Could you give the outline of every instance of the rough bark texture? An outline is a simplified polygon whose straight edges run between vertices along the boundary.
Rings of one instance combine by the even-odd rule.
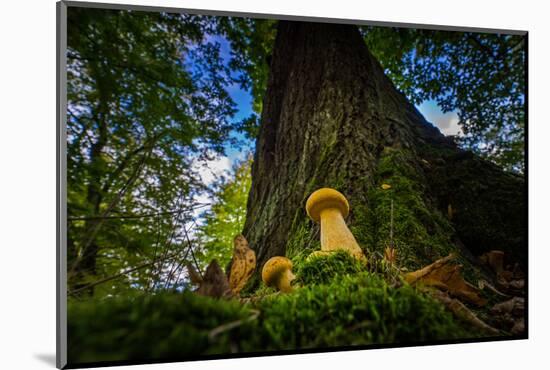
[[[525,232],[523,178],[503,172],[493,165],[457,148],[451,139],[445,137],[421,115],[393,85],[369,51],[355,26],[298,22],[280,22],[271,62],[271,70],[263,106],[260,129],[252,171],[252,181],[244,233],[251,246],[256,252],[259,268],[273,255],[285,255],[288,243],[300,225],[315,226],[307,217],[304,207],[308,196],[319,187],[334,187],[348,198],[352,210],[346,222],[353,227],[360,219],[353,210],[369,206],[368,192],[378,185],[380,157],[388,150],[402,150],[408,153],[407,162],[422,185],[421,196],[432,210],[446,214],[449,203],[453,207],[452,223],[458,240],[475,256],[488,249],[502,249],[524,257]],[[309,238],[319,237],[312,233]]]

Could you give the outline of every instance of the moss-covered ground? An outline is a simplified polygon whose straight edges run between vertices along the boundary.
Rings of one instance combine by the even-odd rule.
[[[483,334],[458,321],[438,302],[425,293],[401,282],[393,268],[380,261],[375,263],[359,262],[344,252],[295,261],[295,270],[297,277],[292,294],[281,294],[262,285],[246,302],[237,299],[225,300],[199,296],[189,291],[166,293],[134,298],[114,298],[84,302],[69,302],[69,361],[74,364],[90,362],[128,360],[145,361],[166,358],[182,359],[201,355],[257,352],[377,344],[421,343],[427,341],[473,338]]]

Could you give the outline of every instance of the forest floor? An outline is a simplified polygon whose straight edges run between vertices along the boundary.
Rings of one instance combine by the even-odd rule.
[[[407,283],[398,269],[383,260],[368,263],[360,262],[343,251],[329,255],[295,261],[296,278],[292,292],[285,294],[263,285],[247,294],[227,299],[199,295],[193,291],[173,292],[130,298],[117,297],[95,300],[70,302],[68,314],[69,364],[82,364],[109,361],[145,362],[159,360],[179,360],[215,357],[221,355],[267,353],[271,351],[295,351],[374,346],[391,346],[432,344],[481,339],[522,338],[524,333],[515,324],[523,322],[523,298],[505,296],[497,290],[483,289],[479,290],[483,305],[464,304],[449,293],[423,283],[412,285]]]

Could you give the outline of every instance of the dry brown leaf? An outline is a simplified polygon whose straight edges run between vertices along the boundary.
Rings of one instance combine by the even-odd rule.
[[[384,253],[384,259],[390,263],[393,264],[395,264],[397,257],[397,251],[395,248],[391,247],[386,247]]]
[[[444,291],[448,291],[452,295],[459,298],[482,307],[488,302],[479,295],[479,290],[475,287],[464,280],[461,273],[462,266],[451,263],[455,255],[451,254],[449,256],[442,258],[427,266],[419,270],[405,274],[405,280],[410,284],[415,284],[419,282],[427,286],[432,286]]]
[[[478,288],[481,290],[487,288],[494,293],[501,296],[505,297],[509,297],[509,295],[503,293],[498,290],[492,285],[485,280],[482,279],[478,281]]]
[[[451,253],[446,257],[440,259],[429,265],[422,268],[422,269],[407,273],[404,277],[407,282],[412,285],[416,283],[420,279],[426,276],[434,270],[444,265],[450,261],[455,258],[455,255]]]
[[[229,276],[229,285],[233,293],[237,295],[242,290],[253,273],[256,266],[256,259],[255,252],[248,247],[248,243],[243,235],[237,235],[234,240],[234,250],[230,273]]]
[[[516,317],[523,317],[525,310],[525,299],[521,297],[513,297],[512,299],[496,304],[491,308],[491,313],[496,314],[504,314],[508,313],[513,315]]]
[[[199,287],[195,292],[200,295],[213,297],[218,298],[229,298],[233,295],[229,286],[226,276],[216,260],[214,258],[208,266]]]
[[[504,270],[504,252],[499,250],[493,250],[483,254],[480,258],[481,261],[489,266],[497,275],[497,276],[501,274]]]

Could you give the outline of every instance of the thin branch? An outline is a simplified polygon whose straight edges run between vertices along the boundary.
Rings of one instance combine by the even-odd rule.
[[[150,261],[129,269],[117,274],[104,278],[92,283],[74,290],[68,292],[69,295],[73,295],[82,291],[121,277],[133,272],[155,264],[155,263],[164,261],[165,260],[173,258],[178,257],[179,251],[178,252],[167,256],[163,259],[159,259],[155,261]]]
[[[168,211],[164,212],[152,213],[140,215],[131,215],[109,216],[91,216],[73,217],[69,217],[67,221],[77,221],[92,220],[115,219],[134,219],[154,217],[161,216],[176,214],[181,212],[179,209],[174,211]],[[210,203],[201,203],[187,208],[187,210],[191,210],[203,208],[210,205]]]
[[[172,266],[168,275],[168,279],[166,281],[164,286],[165,290],[168,286],[169,281],[170,282],[172,274],[174,274],[175,276],[176,271],[183,267],[182,261],[186,260],[187,256],[188,257],[190,250],[192,254],[192,244],[189,238],[187,237],[187,249],[184,256],[182,260],[179,261],[175,268]],[[184,232],[186,236],[188,235],[187,232],[186,228],[184,226]],[[181,274],[181,270],[180,269],[180,274],[178,274],[178,279]]]
[[[138,177],[146,161],[149,157],[151,153],[152,148],[145,154],[144,154],[140,162],[132,174],[126,182],[119,191],[113,200],[109,204],[106,210],[102,213],[101,217],[104,217],[95,224],[82,248],[82,252],[76,259],[70,271],[69,275],[73,275],[76,271],[77,267],[84,257],[87,256],[87,251],[89,247],[92,243],[100,229],[105,219],[104,219],[112,210],[118,202],[124,195]]]
[[[219,326],[210,331],[207,338],[211,341],[217,336],[222,333],[229,331],[244,324],[245,323],[250,322],[258,318],[260,314],[260,310],[251,309],[252,315],[246,318],[230,322]]]

